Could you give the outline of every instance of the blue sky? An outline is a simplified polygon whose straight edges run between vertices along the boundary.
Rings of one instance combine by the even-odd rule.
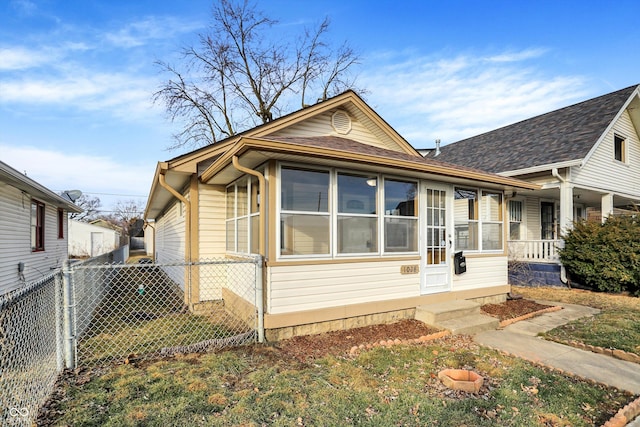
[[[416,148],[431,147],[437,137],[445,144],[640,82],[640,1],[448,1],[272,0],[259,2],[258,7],[280,22],[274,33],[301,31],[328,16],[331,20],[330,37],[337,45],[346,39],[363,56],[357,85],[367,89],[366,101]],[[150,187],[156,162],[172,158],[186,151],[166,151],[178,126],[169,122],[161,105],[152,105],[151,96],[165,78],[154,65],[155,60],[176,61],[180,47],[196,44],[196,33],[206,31],[212,0],[135,0],[0,0],[0,159],[53,190],[78,189],[101,198],[105,211],[117,200],[135,199],[143,203]]]

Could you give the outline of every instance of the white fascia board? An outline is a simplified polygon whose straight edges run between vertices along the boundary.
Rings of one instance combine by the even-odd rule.
[[[550,171],[555,168],[565,168],[575,166],[581,166],[583,159],[577,159],[568,161],[536,166],[522,169],[500,172],[496,174],[507,177],[511,177],[541,172]]]

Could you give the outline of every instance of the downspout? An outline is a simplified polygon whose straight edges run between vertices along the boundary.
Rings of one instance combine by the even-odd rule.
[[[569,283],[568,282],[568,278],[566,272],[565,266],[561,263],[560,278],[561,282],[565,284]],[[557,168],[552,168],[552,176],[553,176],[558,179],[561,183],[566,183],[566,181],[559,173]],[[563,245],[564,247],[564,243],[563,241]]]
[[[159,175],[159,184],[185,205],[185,220],[186,224],[185,243],[186,247],[187,261],[189,264],[192,262],[191,255],[191,207],[190,201],[181,194],[166,183],[165,176],[165,171],[161,171]],[[192,301],[191,288],[191,268],[189,267],[188,300],[190,306]],[[154,240],[155,238],[155,232],[154,234]],[[155,252],[155,245],[154,250]]]
[[[232,158],[232,163],[236,170],[258,178],[259,184],[259,192],[263,199],[259,206],[259,252],[260,258],[257,273],[256,299],[258,315],[258,342],[264,343],[264,303],[263,299],[264,291],[264,285],[262,276],[264,261],[266,259],[265,240],[264,234],[266,227],[265,198],[266,194],[265,190],[266,186],[264,175],[257,171],[245,167],[239,164],[238,158],[235,154]]]
[[[153,231],[153,237],[152,241],[153,249],[153,259],[155,262],[156,254],[156,232],[155,227],[150,224],[145,217],[144,221],[144,225],[143,229],[147,227],[147,226],[151,228]]]

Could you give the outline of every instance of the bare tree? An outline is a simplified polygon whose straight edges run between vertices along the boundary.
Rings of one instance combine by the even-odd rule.
[[[306,30],[293,44],[272,31],[278,22],[266,16],[247,0],[220,0],[213,8],[212,24],[208,33],[199,34],[199,46],[182,49],[183,70],[167,62],[158,61],[157,65],[171,76],[154,95],[154,101],[164,104],[171,119],[185,121],[185,126],[175,136],[174,148],[185,146],[197,147],[214,143],[256,125],[266,123],[286,112],[289,95],[300,96],[300,104],[305,108],[307,97],[319,101],[350,88],[354,89],[355,78],[350,72],[359,62],[359,56],[345,43],[335,50],[324,40],[329,27],[329,20],[325,19],[315,28]]]
[[[130,231],[131,226],[135,224],[136,220],[141,219],[144,209],[144,205],[132,199],[124,201],[119,199],[113,207],[112,221],[114,220],[123,229],[123,233],[128,236]]]
[[[97,197],[91,197],[83,193],[79,198],[75,200],[74,204],[79,207],[83,209],[83,212],[77,213],[73,212],[69,214],[69,218],[81,221],[88,222],[96,218],[101,206],[101,200]]]

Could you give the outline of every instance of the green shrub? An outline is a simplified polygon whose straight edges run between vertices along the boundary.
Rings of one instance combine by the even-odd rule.
[[[573,229],[565,235],[565,247],[559,251],[561,261],[571,276],[577,281],[602,291],[616,292],[628,291],[634,294],[640,294],[640,222],[636,215],[609,217],[604,224],[586,221],[576,222]]]

